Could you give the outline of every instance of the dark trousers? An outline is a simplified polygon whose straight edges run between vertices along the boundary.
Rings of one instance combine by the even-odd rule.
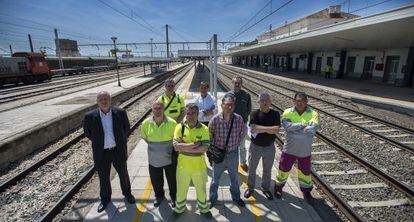
[[[331,75],[331,72],[325,72],[325,78],[329,79]]]
[[[100,193],[101,201],[105,202],[109,202],[111,199],[111,192],[112,194],[110,179],[110,175],[111,165],[112,163],[119,176],[120,183],[123,196],[127,196],[131,195],[131,189],[129,177],[127,169],[126,161],[120,161],[116,156],[114,151],[105,151],[103,157],[102,162],[98,163],[97,168],[100,184]]]
[[[165,172],[170,193],[171,200],[175,201],[176,199],[177,186],[176,177],[176,165],[172,164],[169,165],[161,167],[155,167],[151,165],[149,165],[149,172],[151,181],[155,194],[156,199],[157,198],[163,198],[165,193],[163,188],[164,184],[164,173],[162,172]]]

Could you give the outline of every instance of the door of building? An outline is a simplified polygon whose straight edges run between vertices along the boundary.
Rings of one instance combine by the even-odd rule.
[[[315,66],[316,70],[316,73],[321,73],[322,57],[317,57],[316,64],[316,68]]]
[[[361,77],[362,79],[366,79],[368,80],[372,79],[373,71],[374,70],[375,58],[374,56],[366,56],[364,62],[363,72]]]
[[[353,72],[354,74],[355,65],[356,57],[348,57],[346,65],[346,75],[348,76],[352,76]]]
[[[295,61],[295,70],[298,71],[299,71],[299,58],[296,58]]]
[[[397,77],[399,61],[399,56],[387,56],[383,81],[384,82],[388,84],[395,84],[396,77]]]

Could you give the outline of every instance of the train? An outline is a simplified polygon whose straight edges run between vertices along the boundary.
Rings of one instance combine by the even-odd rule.
[[[16,52],[10,57],[0,57],[0,86],[7,84],[17,84],[21,82],[25,84],[29,84],[35,82],[42,82],[46,80],[50,80],[52,77],[48,63],[45,58],[41,53],[21,52]]]

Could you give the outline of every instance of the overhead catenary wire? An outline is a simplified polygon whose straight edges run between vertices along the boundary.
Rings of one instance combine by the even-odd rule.
[[[253,27],[257,25],[257,24],[261,22],[265,19],[272,15],[286,6],[292,2],[293,2],[293,0],[289,0],[274,10],[270,12],[270,13],[254,23],[240,32],[236,35],[230,39],[229,38],[229,42],[238,37],[242,34],[249,30]]]
[[[160,36],[160,34],[155,32],[155,31],[150,28],[149,28],[140,22],[130,16],[129,16],[123,12],[115,8],[102,0],[98,0],[98,1],[111,9],[121,15],[131,20],[139,25],[144,28],[151,32],[157,36]]]

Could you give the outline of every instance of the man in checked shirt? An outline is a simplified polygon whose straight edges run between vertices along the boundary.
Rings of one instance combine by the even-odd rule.
[[[209,124],[210,138],[210,143],[221,149],[226,149],[226,154],[223,162],[217,164],[213,162],[212,179],[210,190],[210,203],[211,201],[210,209],[214,206],[217,201],[218,195],[217,193],[220,177],[227,168],[230,178],[230,188],[232,199],[238,206],[244,207],[245,203],[240,198],[240,188],[238,182],[238,174],[239,150],[238,148],[242,139],[244,139],[246,127],[242,117],[234,112],[236,98],[233,93],[228,93],[223,97],[221,106],[222,112],[216,115],[211,119]],[[233,119],[233,124],[227,147],[225,147],[227,136],[231,125],[232,117]]]

